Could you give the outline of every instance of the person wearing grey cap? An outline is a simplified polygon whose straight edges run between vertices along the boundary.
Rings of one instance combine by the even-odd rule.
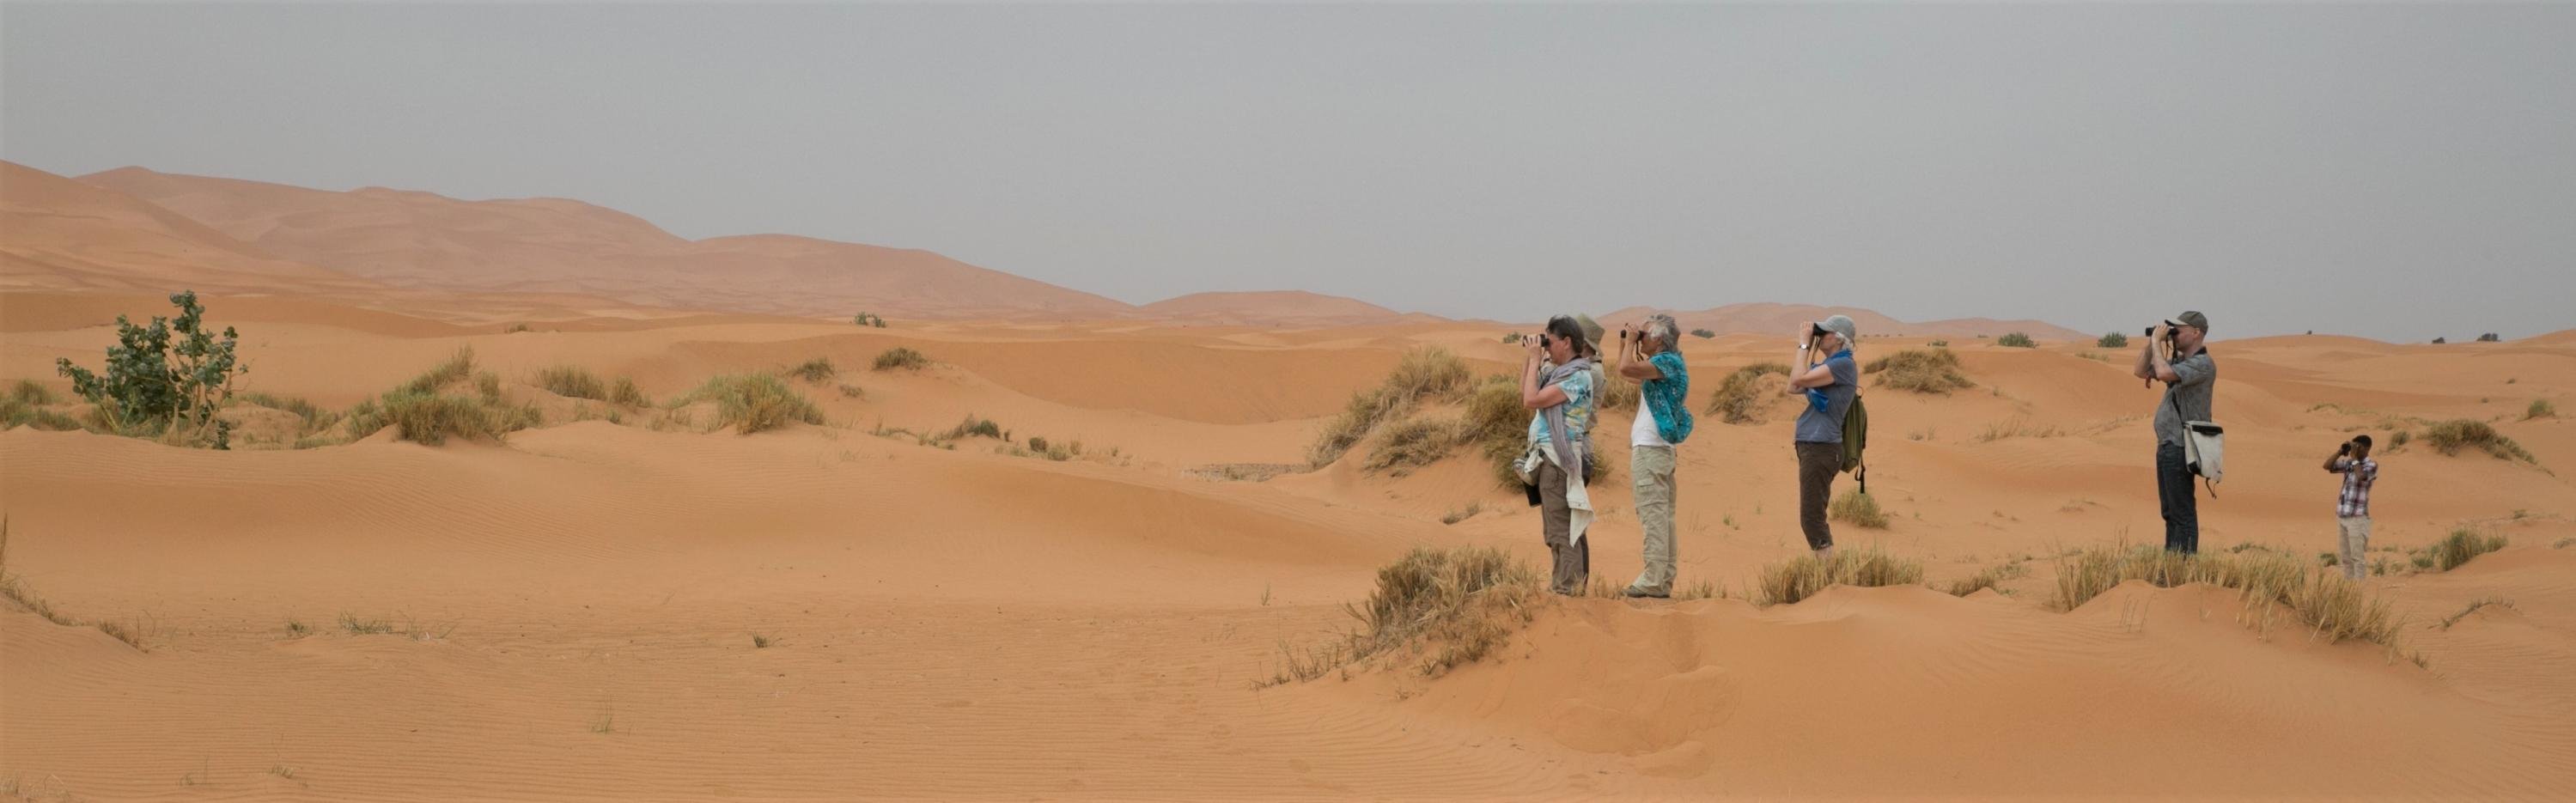
[[[2155,466],[2161,513],[2166,527],[2165,549],[2187,555],[2197,551],[2198,527],[2194,473],[2186,461],[2184,442],[2185,421],[2210,421],[2217,367],[2203,345],[2209,325],[2206,316],[2197,311],[2188,311],[2151,327],[2133,373],[2151,385],[2158,380],[2167,384],[2154,415],[2152,428],[2157,438]]]
[[[1795,361],[1786,393],[1805,396],[1808,403],[1797,420],[1794,437],[1800,496],[1800,525],[1809,544],[1818,559],[1831,559],[1834,544],[1827,518],[1830,485],[1843,466],[1843,422],[1857,395],[1860,373],[1851,350],[1857,337],[1855,322],[1847,316],[1835,315],[1801,327]]]

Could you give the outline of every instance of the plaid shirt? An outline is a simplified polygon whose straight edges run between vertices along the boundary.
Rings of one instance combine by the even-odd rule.
[[[2378,466],[2375,460],[2365,458],[2357,462],[2349,458],[2338,458],[2333,470],[2344,475],[2337,511],[2339,517],[2367,517],[2369,513],[2369,501],[2371,489],[2375,482]]]

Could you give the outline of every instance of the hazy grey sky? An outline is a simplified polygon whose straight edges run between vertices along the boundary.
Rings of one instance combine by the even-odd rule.
[[[1139,303],[1197,290],[1299,288],[1452,316],[1519,318],[1644,303],[1683,309],[1766,299],[1869,307],[1900,317],[2038,317],[2088,330],[2129,329],[2188,307],[2208,311],[2219,338],[2318,329],[2398,340],[2576,327],[2576,4],[2480,6],[1184,6],[41,5],[11,1],[0,11],[0,157],[68,175],[127,165],[339,189],[379,184],[472,198],[562,195],[635,213],[685,237],[780,232],[934,250],[981,265]]]

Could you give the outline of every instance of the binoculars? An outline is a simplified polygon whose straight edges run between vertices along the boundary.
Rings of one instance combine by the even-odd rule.
[[[2154,336],[2156,326],[2148,326],[2142,332],[2142,336]],[[2169,339],[2173,337],[2174,327],[2167,327],[2166,338]]]

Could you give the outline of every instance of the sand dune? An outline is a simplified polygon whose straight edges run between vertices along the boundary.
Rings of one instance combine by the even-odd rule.
[[[1435,316],[1402,313],[1355,299],[1297,291],[1271,291],[1263,292],[1211,292],[1191,294],[1142,305],[1133,314],[1146,319],[1181,323],[1244,326],[1291,326],[1314,327],[1373,325],[1403,322],[1434,322],[1442,320]]]
[[[1798,553],[1785,398],[1762,425],[1703,421],[1680,466],[1683,584],[1710,580],[1734,600],[1553,600],[1495,657],[1434,680],[1391,666],[1257,690],[1287,647],[1325,639],[1385,563],[1414,546],[1497,545],[1534,560],[1537,518],[1469,452],[1404,474],[1299,465],[1320,422],[1417,344],[1446,344],[1482,373],[1509,369],[1516,352],[1476,324],[1400,323],[1322,327],[961,322],[873,327],[753,315],[574,309],[558,301],[414,292],[404,312],[319,295],[208,295],[211,318],[241,327],[251,389],[345,408],[469,345],[506,395],[549,411],[541,428],[433,448],[378,435],[345,445],[290,450],[249,430],[235,452],[190,450],[84,432],[0,431],[0,505],[10,514],[7,572],[76,626],[0,603],[0,777],[93,800],[199,796],[318,799],[949,798],[2406,797],[2561,798],[2576,790],[2576,653],[2576,492],[2558,475],[2576,456],[2565,418],[2522,418],[2526,401],[2576,394],[2576,349],[2559,336],[2456,349],[2315,336],[2219,342],[2232,475],[2203,506],[2205,545],[2330,550],[2333,480],[2312,465],[2352,431],[2421,433],[2431,419],[2484,419],[2529,450],[2537,464],[2410,445],[2389,452],[2377,502],[2380,545],[2421,547],[2463,524],[2506,535],[2513,546],[2442,573],[2380,576],[2425,667],[2368,644],[2316,642],[2296,624],[2256,628],[2233,592],[2130,584],[2063,614],[2042,605],[2065,548],[2157,537],[2145,419],[2155,395],[2087,343],[2016,349],[1952,340],[1974,388],[1933,396],[1875,388],[1871,486],[1894,521],[1842,537],[1921,561],[1935,584],[2021,558],[2030,573],[1963,600],[1924,588],[1834,589],[1800,604],[1758,609],[1740,600],[1760,567]],[[779,370],[819,356],[839,373],[791,385],[822,407],[825,423],[745,436],[636,409],[624,424],[567,420],[575,405],[537,385],[539,368],[575,364],[668,401],[714,373]],[[153,293],[0,292],[0,379],[52,379],[55,356],[96,361],[113,315],[154,313]],[[1595,575],[1623,582],[1640,560],[1620,438],[1605,438]],[[1696,407],[1735,366],[1779,358],[1776,337],[1757,332],[1691,343]],[[1012,432],[937,446],[882,432],[942,430],[972,412]],[[870,371],[873,356],[900,345],[933,358],[919,371]],[[1013,452],[1034,435],[1086,446],[1063,462]],[[139,630],[140,651],[106,635],[97,621]],[[540,309],[552,316],[521,332],[495,322]],[[1864,360],[1923,339],[1867,341]]]
[[[154,205],[122,194],[12,163],[0,162],[0,272],[0,286],[16,289],[159,289],[177,285],[209,291],[247,291],[293,289],[307,292],[375,288],[375,284],[274,255]]]

